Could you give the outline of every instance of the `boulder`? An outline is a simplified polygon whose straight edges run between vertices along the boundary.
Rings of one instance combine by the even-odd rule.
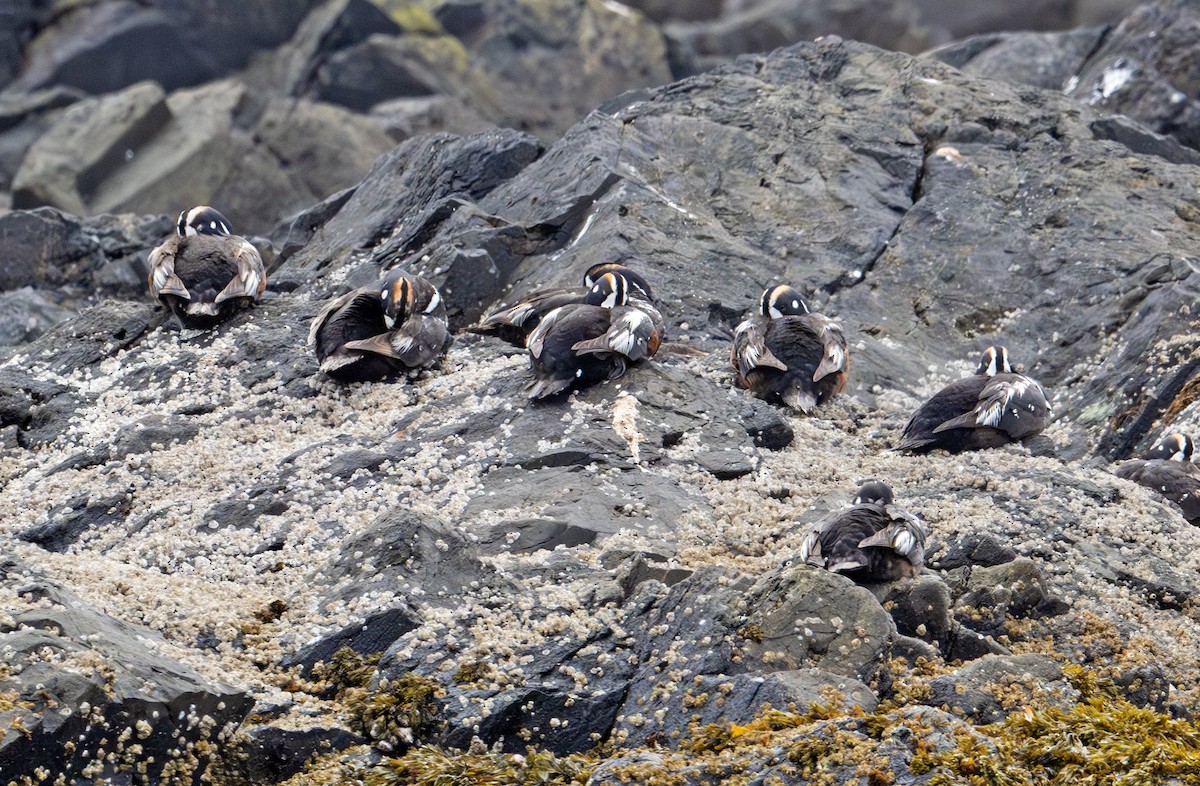
[[[25,287],[0,294],[0,342],[0,346],[13,346],[25,343],[38,337],[54,325],[73,316],[76,312],[72,309],[59,305],[51,295],[30,286]]]
[[[404,32],[397,39],[368,41],[330,61],[318,80],[318,89],[332,98],[343,94],[357,106],[367,106],[394,97],[435,92],[459,98],[482,117],[495,124],[527,131],[544,140],[552,140],[602,102],[626,91],[665,83],[671,78],[663,34],[648,19],[621,6],[560,0],[531,3],[497,3],[480,0],[435,1],[422,5],[385,1],[384,8],[392,8]],[[354,85],[351,91],[328,90],[327,86]]]
[[[49,204],[73,212],[171,212],[198,204],[218,204],[241,234],[266,231],[286,216],[335,191],[354,184],[380,154],[392,148],[392,140],[372,121],[331,105],[284,97],[265,101],[262,108],[252,113],[246,86],[236,81],[223,81],[166,95],[156,83],[139,83],[119,93],[82,101],[68,108],[30,148],[14,178],[14,206],[23,209]],[[255,113],[260,117],[250,132],[240,128]]]
[[[0,643],[8,654],[0,689],[5,697],[1,716],[6,728],[23,730],[0,737],[0,777],[9,782],[31,774],[37,766],[69,778],[156,779],[168,773],[200,779],[214,747],[222,744],[241,722],[253,702],[246,692],[205,678],[175,657],[159,633],[103,615],[62,587],[45,580],[25,566],[8,559],[0,569],[0,581],[12,598],[0,627]]]
[[[206,2],[162,0],[151,3],[135,3],[128,0],[106,0],[102,2],[74,5],[44,23],[24,48],[25,67],[8,89],[29,91],[57,84],[70,85],[95,95],[117,91],[144,80],[152,80],[168,91],[222,77],[243,65],[255,52],[269,49],[286,41],[318,0],[284,3],[255,2],[248,4],[225,0]]]
[[[1200,12],[1185,2],[1151,2],[1140,5],[1117,25],[1091,54],[1066,89],[1067,93],[1107,114],[1122,114],[1134,119],[1153,131],[1171,136],[1188,147],[1200,149],[1200,105],[1196,96],[1195,74],[1187,64],[1193,56],[1195,27],[1200,21]]]
[[[1103,41],[1109,29],[1105,27],[1091,27],[1062,32],[1002,32],[977,35],[938,47],[925,54],[969,73],[1059,91],[1065,89],[1077,75],[1089,57]]]
[[[976,724],[999,722],[1009,713],[1035,703],[1039,706],[1070,707],[1079,697],[1079,692],[1064,678],[1061,664],[1046,655],[1027,654],[1023,655],[991,655],[980,658],[946,675],[933,679],[930,684],[931,692],[923,703],[945,710]]]

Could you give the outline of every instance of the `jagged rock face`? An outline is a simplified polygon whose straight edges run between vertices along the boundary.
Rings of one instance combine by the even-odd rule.
[[[396,723],[365,722],[408,678],[436,688],[437,718],[416,737],[466,747],[475,736],[514,752],[532,742],[564,754],[598,743],[679,747],[706,724],[747,723],[763,705],[892,706],[890,718],[935,728],[929,750],[950,751],[972,721],[1002,717],[1018,695],[992,684],[1047,681],[1063,705],[1078,699],[1065,671],[1025,647],[1112,670],[1117,689],[1140,705],[1194,707],[1200,687],[1194,556],[1200,534],[1152,492],[1109,475],[1098,466],[1195,422],[1194,169],[1181,159],[1114,141],[1097,110],[1055,93],[967,76],[946,65],[827,37],[609,102],[551,144],[512,128],[411,138],[377,158],[364,178],[276,226],[268,298],[212,332],[172,332],[141,290],[140,255],[172,230],[170,217],[75,217],[46,209],[0,215],[0,273],[9,284],[107,298],[10,352],[0,365],[0,531],[58,600],[124,642],[162,638],[178,683],[224,709],[217,725],[164,729],[194,746],[160,760],[196,779],[220,771],[257,783],[287,776],[310,751],[369,741],[377,757],[407,744]],[[320,377],[305,335],[322,302],[400,265],[437,283],[456,330],[527,288],[575,284],[590,265],[615,260],[646,274],[658,296],[670,339],[652,362],[558,402],[530,404],[526,354],[493,339],[459,333],[440,366],[394,382],[341,386]],[[800,418],[733,388],[728,356],[731,330],[775,281],[796,285],[849,336],[849,388],[816,418]],[[905,456],[888,451],[918,401],[972,368],[980,348],[998,342],[1052,393],[1058,417],[1037,454],[1015,447],[958,456]],[[912,580],[874,588],[794,563],[804,525],[829,514],[867,477],[884,479],[931,528],[926,572]],[[337,2],[255,75],[309,85],[321,30],[347,46],[371,42],[387,24],[360,4]],[[343,647],[383,658],[340,695],[308,680]],[[290,137],[279,124],[325,113],[319,101],[290,115],[269,99],[250,114],[276,147],[304,151],[302,131]],[[9,587],[0,636],[37,637],[19,622],[53,614]],[[462,32],[500,25],[469,1],[439,5],[438,24]],[[866,719],[825,719],[817,736],[864,742],[874,733]],[[904,775],[916,743],[898,734],[876,742],[893,771]],[[82,633],[69,644],[104,664],[125,656]],[[70,663],[61,678],[81,695],[104,690]],[[230,81],[196,88],[192,95],[239,96],[245,89]],[[136,87],[148,117],[172,95]],[[0,693],[26,700],[21,674],[3,676]],[[45,758],[69,754],[65,737],[44,734]],[[931,667],[940,670],[918,697],[905,681]],[[765,754],[750,767],[778,774],[784,753]],[[110,698],[117,714],[141,700],[134,690]],[[32,722],[58,721],[36,707],[13,706]],[[236,741],[207,732],[245,720]],[[15,752],[12,777],[34,776]],[[218,771],[196,750],[229,757]],[[699,764],[683,782],[708,778]]]
[[[69,778],[110,778],[134,771],[151,781],[163,778],[189,781],[203,770],[203,757],[179,756],[179,750],[200,745],[219,745],[229,738],[253,702],[247,692],[207,678],[171,656],[174,648],[149,628],[124,622],[93,610],[72,593],[10,559],[0,569],[6,603],[4,617],[0,621],[0,646],[7,652],[1,685],[6,733],[0,740],[0,778],[13,783],[39,769]]]

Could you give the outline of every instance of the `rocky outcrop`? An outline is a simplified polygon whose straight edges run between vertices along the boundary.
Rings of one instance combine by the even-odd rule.
[[[154,631],[101,614],[67,590],[20,563],[9,560],[0,566],[0,581],[7,599],[0,623],[0,645],[7,655],[0,683],[0,715],[6,732],[0,737],[0,778],[13,783],[41,772],[68,778],[128,780],[132,777],[182,782],[201,775],[209,757],[205,752],[226,742],[245,716],[253,700],[246,692],[205,677],[172,656],[173,647]]]
[[[1200,693],[1193,554],[1200,535],[1168,502],[1103,470],[1167,430],[1196,430],[1192,164],[1099,131],[1111,117],[1071,97],[829,37],[609,100],[550,144],[523,130],[491,128],[407,139],[374,160],[366,174],[318,201],[318,180],[344,168],[307,145],[310,129],[352,113],[307,93],[336,53],[363,52],[389,35],[439,40],[525,28],[486,3],[439,3],[430,23],[343,2],[322,5],[294,37],[288,59],[261,58],[243,78],[295,80],[289,98],[255,96],[238,78],[173,92],[133,85],[141,111],[122,131],[55,108],[81,124],[36,142],[82,172],[52,181],[83,200],[116,193],[132,171],[70,141],[104,136],[107,147],[171,135],[181,95],[211,108],[217,139],[242,139],[312,163],[306,207],[270,229],[269,296],[212,332],[172,331],[141,289],[143,254],[173,228],[160,209],[82,219],[47,207],[0,215],[0,276],[79,313],[7,352],[0,364],[0,522],[15,558],[0,635],[18,641],[20,671],[0,678],[0,711],[34,732],[0,737],[8,779],[38,778],[27,744],[65,776],[119,778],[134,745],[157,746],[151,781],[268,783],[297,774],[311,756],[325,782],[417,782],[414,768],[494,761],[586,767],[591,783],[643,782],[663,771],[685,785],[746,776],[920,781],[934,772],[964,778],[963,766],[1057,768],[1056,753],[997,743],[998,728],[1026,735],[1092,721],[1181,730]],[[494,304],[532,288],[575,283],[589,265],[617,260],[646,275],[659,298],[668,338],[655,358],[619,379],[551,402],[529,403],[524,352],[463,330]],[[399,265],[438,284],[457,337],[439,366],[387,383],[340,385],[321,377],[305,336],[320,304]],[[802,418],[734,389],[728,356],[732,331],[770,282],[797,286],[849,336],[850,385],[813,417]],[[998,342],[1053,396],[1056,418],[1039,447],[910,457],[889,451],[913,407],[951,379],[970,373],[980,348]],[[867,587],[796,562],[802,532],[875,476],[929,525],[927,571],[912,580]],[[82,701],[108,725],[79,731]],[[599,741],[611,745],[610,761],[586,761]],[[36,684],[65,686],[51,708]],[[620,10],[586,3],[592,21]],[[175,162],[194,161],[197,149],[180,144]],[[1098,719],[1100,696],[1120,710]],[[573,40],[551,24],[545,40]]]

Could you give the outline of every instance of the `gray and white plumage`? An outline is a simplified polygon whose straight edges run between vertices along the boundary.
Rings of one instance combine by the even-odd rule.
[[[806,302],[798,291],[788,285],[778,285],[765,290],[760,300],[759,313],[743,321],[735,330],[731,358],[737,384],[767,401],[781,401],[792,408],[807,414],[842,390],[847,383],[848,353],[846,339],[839,325],[823,315],[811,313]]]
[[[320,362],[320,370],[338,381],[347,382],[380,380],[396,372],[433,366],[451,344],[445,306],[437,289],[426,279],[395,269],[373,284],[347,293],[328,302],[315,317],[310,327],[308,342],[314,349]]]
[[[645,301],[631,302],[628,283],[620,273],[609,272],[601,276],[589,290],[587,302],[562,306],[545,315],[528,337],[527,344],[534,379],[528,390],[531,399],[540,399],[622,376],[630,364],[654,356],[661,342],[661,315]]]
[[[1143,458],[1124,462],[1114,470],[1114,474],[1121,478],[1132,481],[1153,490],[1180,507],[1185,518],[1192,524],[1200,524],[1200,469],[1192,461],[1194,443],[1190,437],[1181,433],[1173,433],[1160,440],[1147,452]]]
[[[244,238],[232,234],[228,219],[210,206],[198,206],[180,213],[176,228],[177,234],[152,251],[148,260],[148,283],[151,296],[169,308],[183,328],[210,328],[260,299],[265,291],[266,277],[264,266],[258,250]]]
[[[494,336],[517,346],[526,347],[529,336],[543,319],[554,310],[563,306],[586,303],[592,288],[606,272],[620,274],[625,281],[628,289],[627,296],[630,304],[653,308],[653,295],[650,285],[645,277],[620,263],[607,262],[591,266],[584,274],[582,287],[563,287],[543,289],[524,294],[513,304],[501,304],[482,318],[478,324],[467,328],[471,332]],[[658,328],[662,334],[661,318]]]
[[[858,582],[889,581],[918,574],[922,570],[927,532],[920,518],[894,504],[891,487],[881,481],[870,481],[861,487],[855,497],[852,506],[810,526],[801,540],[799,559],[808,564],[846,575]]]
[[[1005,346],[992,346],[985,349],[975,375],[951,383],[922,404],[907,423],[895,450],[917,452],[941,449],[953,452],[991,448],[1023,440],[1040,433],[1052,419],[1052,405],[1040,384],[1031,378],[1013,370]]]

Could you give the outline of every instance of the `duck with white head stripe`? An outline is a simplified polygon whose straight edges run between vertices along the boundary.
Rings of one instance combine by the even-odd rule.
[[[922,404],[907,423],[895,451],[926,452],[940,448],[953,453],[998,447],[1029,438],[1041,432],[1051,421],[1052,406],[1041,385],[1031,378],[1013,370],[1006,347],[993,345],[984,351],[975,375],[951,383]]]
[[[585,302],[561,306],[546,314],[529,336],[527,344],[534,379],[528,388],[531,399],[543,399],[577,388],[585,387],[624,375],[629,365],[653,357],[662,340],[661,315],[645,301],[632,301],[630,295],[630,282],[620,273],[610,271],[598,277],[589,290]]]
[[[261,299],[266,287],[266,275],[260,252],[245,239],[232,233],[230,223],[220,212],[209,206],[198,206],[181,212],[176,223],[176,234],[150,252],[148,283],[151,295],[170,309],[181,327],[200,329],[211,328]]]
[[[425,368],[436,365],[451,342],[444,303],[438,290],[427,280],[395,268],[373,284],[347,293],[327,303],[312,322],[308,339],[320,362],[320,370],[335,380],[347,382],[380,380],[402,371]]]
[[[802,294],[791,286],[777,285],[766,289],[760,299],[758,313],[742,322],[735,331],[731,359],[737,384],[765,400],[782,403],[805,414],[810,414],[819,406],[844,389],[847,381],[848,355],[846,339],[840,326],[825,316],[811,312]]]

